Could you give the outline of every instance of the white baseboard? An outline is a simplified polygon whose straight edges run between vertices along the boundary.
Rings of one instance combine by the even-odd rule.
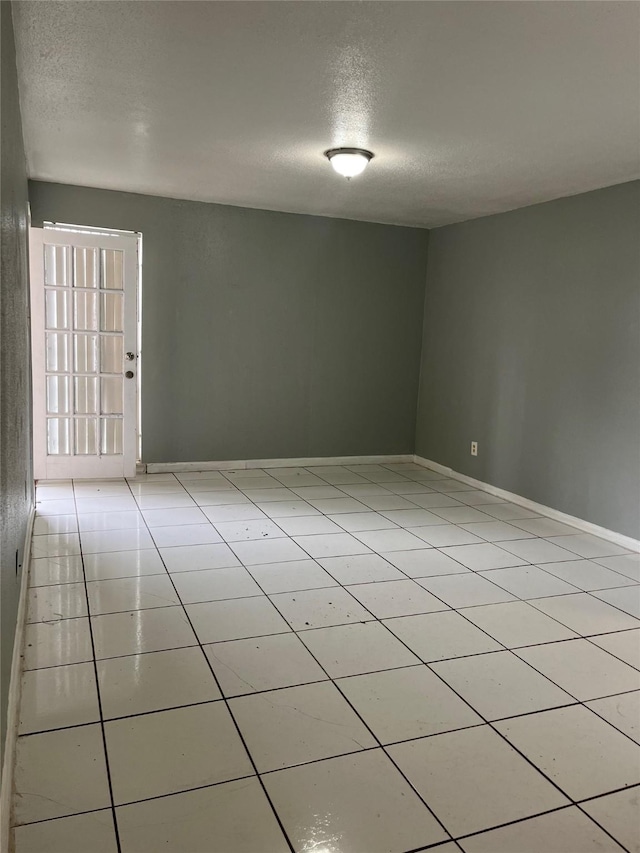
[[[18,726],[22,663],[28,582],[30,568],[32,535],[35,516],[35,505],[30,512],[27,524],[23,553],[23,561],[11,669],[7,708],[7,723],[0,793],[0,851],[9,851],[13,779]]]
[[[454,471],[450,468],[416,455],[413,460],[418,464],[465,483],[474,489],[480,489],[557,521],[574,527],[581,531],[598,537],[633,551],[640,551],[640,540],[632,538],[544,505],[484,482]]]
[[[399,455],[344,456],[336,457],[317,457],[245,460],[192,462],[158,463],[146,463],[146,473],[179,473],[203,471],[262,469],[281,467],[306,467],[340,465],[381,464],[413,462],[414,458],[413,454],[403,454]]]

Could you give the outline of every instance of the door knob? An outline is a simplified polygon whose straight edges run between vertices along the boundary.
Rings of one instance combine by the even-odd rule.
[[[129,370],[125,372],[125,377],[129,379],[133,378],[134,376],[134,372]]]

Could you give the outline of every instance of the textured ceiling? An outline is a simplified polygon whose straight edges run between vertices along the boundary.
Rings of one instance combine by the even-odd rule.
[[[631,2],[159,2],[48,2],[14,2],[21,102],[29,173],[37,179],[245,206],[423,226],[445,224],[638,178],[639,72],[639,3]],[[325,149],[341,145],[368,147],[377,155],[363,176],[348,182],[334,173],[321,155]]]

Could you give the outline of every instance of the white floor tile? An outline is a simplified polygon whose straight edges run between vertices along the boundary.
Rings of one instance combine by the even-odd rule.
[[[206,506],[202,507],[202,512],[214,525],[220,522],[245,521],[250,520],[267,519],[266,515],[256,506],[250,503],[235,504],[216,506]]]
[[[34,519],[33,536],[56,534],[57,533],[70,533],[77,532],[78,528],[78,522],[75,514],[69,514],[65,515],[57,515],[39,516]]]
[[[580,560],[544,564],[545,571],[549,572],[571,584],[579,589],[587,591],[629,586],[633,584],[632,580],[593,561],[580,559]]]
[[[361,624],[346,625],[302,632],[300,638],[319,662],[332,678],[412,665],[420,661],[382,624],[375,622]]]
[[[450,478],[441,478],[437,483],[433,483],[433,487],[439,491],[447,493],[460,491],[464,492],[469,491],[469,485],[458,480]]]
[[[417,549],[423,549],[423,542],[410,531],[401,529],[390,530],[362,531],[356,534],[357,538],[374,551],[379,553]]]
[[[562,688],[581,701],[633,690],[640,690],[640,672],[615,658],[586,640],[579,639],[521,649],[517,654]]]
[[[165,607],[179,604],[180,602],[169,577],[165,574],[123,578],[88,582],[87,591],[91,615],[98,615],[136,610]]]
[[[339,498],[313,499],[308,502],[318,511],[328,515],[333,515],[345,513],[367,512],[368,507],[365,503],[349,497]],[[370,499],[366,498],[367,502]]]
[[[25,625],[25,639],[23,665],[26,670],[91,661],[93,657],[88,618],[74,618]]]
[[[21,699],[18,731],[21,735],[100,721],[100,716],[93,662],[26,671],[23,675],[21,686]]]
[[[186,546],[215,544],[223,541],[221,536],[209,522],[203,524],[185,525],[179,525],[153,528],[151,532],[155,544],[158,548],[181,547]]]
[[[173,582],[183,604],[241,598],[262,595],[262,591],[245,568],[241,567],[194,571],[177,573],[173,577]]]
[[[461,696],[487,720],[495,720],[568,704],[576,700],[533,669],[511,652],[503,651],[472,657],[461,658],[431,664],[432,668]]]
[[[312,559],[252,566],[248,570],[265,593],[269,594],[337,586],[338,582]]]
[[[331,520],[349,532],[355,533],[360,531],[392,529],[398,526],[379,513],[373,512],[358,512],[356,513],[345,513],[329,516]]]
[[[320,628],[356,622],[364,622],[375,618],[347,591],[339,587],[333,587],[270,595],[273,603],[295,631],[304,631],[310,628]]]
[[[133,510],[128,511],[110,512],[95,512],[82,514],[78,516],[78,521],[80,532],[105,531],[113,530],[136,529],[134,528],[146,529],[145,521],[141,513]]]
[[[206,492],[193,492],[190,503],[181,505],[196,505],[202,508],[213,506],[251,505],[250,499],[244,493],[234,490],[215,490]],[[152,507],[142,507],[146,509]]]
[[[69,514],[75,514],[76,510],[75,499],[59,499],[49,500],[36,498],[36,512],[37,516],[47,516]]]
[[[77,512],[80,514],[87,513],[105,512],[136,511],[138,506],[132,495],[130,493],[117,496],[109,497],[76,497]],[[154,500],[154,498],[143,498],[138,499],[138,502],[148,500]]]
[[[595,700],[586,703],[588,707],[616,728],[640,744],[640,691],[637,691]]]
[[[271,853],[288,853],[289,848],[256,777],[230,782],[118,808],[117,815],[122,853],[156,853],[161,850],[190,851],[206,851],[210,853],[254,853],[259,850],[267,850]]]
[[[635,586],[614,589],[602,590],[593,592],[593,596],[613,606],[640,620],[640,585],[633,585]]]
[[[203,653],[199,647],[189,647],[109,659],[98,661],[97,668],[103,714],[105,719],[141,714],[184,705],[213,701],[221,696]]]
[[[87,853],[88,849],[95,853],[117,853],[117,844],[111,808],[102,810],[15,827],[15,853],[79,853]]]
[[[343,498],[345,494],[352,495],[348,487],[342,490],[335,487],[324,484],[322,485],[316,485],[297,487],[292,487],[292,491],[300,498],[304,500],[314,499],[337,498]],[[372,486],[371,488],[381,488]]]
[[[590,638],[591,642],[613,655],[640,670],[640,629],[636,629],[617,633],[612,633],[599,636],[594,636]]]
[[[37,558],[76,555],[80,554],[80,542],[78,534],[74,533],[61,533],[41,535],[33,538],[31,550],[31,557]]]
[[[381,749],[326,760],[309,765],[271,773],[264,777],[265,785],[296,850],[325,850],[334,850],[338,838],[341,850],[381,853],[409,850],[442,841],[447,837],[440,826]]]
[[[463,528],[489,542],[497,542],[533,538],[533,534],[505,522],[491,519],[480,522],[467,523],[461,524]]]
[[[637,819],[640,791],[637,787],[627,790],[601,797],[582,804],[583,809],[623,844],[630,853],[640,853],[640,837]]]
[[[388,752],[445,826],[454,836],[475,832],[568,804],[567,799],[487,725],[425,738],[389,747]]]
[[[451,547],[444,548],[443,553],[473,570],[478,571],[523,565],[523,560],[500,547],[489,543],[480,544],[458,545]]]
[[[359,484],[342,486],[339,494],[331,495],[311,495],[308,497],[344,497],[344,493],[359,500],[360,497],[386,495],[387,496],[392,493],[389,489],[379,484],[373,483],[363,483]],[[337,488],[335,491],[338,492]]]
[[[134,528],[136,529],[111,530],[88,532],[81,533],[82,552],[85,554],[115,552],[119,551],[148,549],[154,547],[154,542],[146,528]]]
[[[535,566],[522,566],[518,567],[489,570],[482,572],[482,576],[521,599],[528,599],[567,594],[578,592],[576,587],[554,576]]]
[[[474,544],[483,542],[480,538],[458,526],[449,523],[413,529],[413,533],[429,545],[439,548],[449,546],[458,546]]]
[[[541,853],[566,853],[571,850],[580,853],[622,853],[622,849],[598,826],[586,816],[576,807],[563,809],[463,839],[459,842],[466,853]]]
[[[51,557],[32,559],[30,565],[30,587],[46,586],[70,583],[78,583],[84,580],[82,561],[80,555]]]
[[[184,492],[170,492],[172,493],[156,494],[152,495],[148,494],[143,494],[135,497],[137,504],[142,511],[161,509],[191,507],[195,507],[196,503],[191,496]]]
[[[172,547],[160,549],[160,554],[168,572],[173,573],[203,569],[228,568],[240,565],[239,561],[227,544],[210,544]]]
[[[575,633],[526,602],[514,601],[464,609],[464,616],[488,634],[508,648],[512,648],[572,639],[578,637]]]
[[[294,541],[311,556],[315,558],[345,556],[357,554],[369,553],[370,549],[356,538],[347,533],[342,532],[335,534],[325,534],[294,537]]]
[[[126,612],[94,617],[91,619],[97,660],[126,655],[130,655],[196,645],[197,640],[182,607],[176,606]]]
[[[433,513],[448,522],[456,524],[467,524],[471,522],[478,522],[495,523],[492,518],[488,516],[480,509],[476,509],[472,507],[463,505],[455,507],[433,507]]]
[[[574,706],[498,722],[496,728],[564,791],[576,801],[640,783],[640,748],[589,709],[581,706]]]
[[[391,631],[423,661],[429,662],[501,650],[501,645],[473,625],[458,613],[451,611],[442,611],[429,614],[403,617],[386,620],[384,624]]]
[[[290,536],[303,536],[321,534],[343,533],[343,529],[336,523],[325,516],[317,515],[318,516],[282,518],[277,521],[281,536],[283,531]]]
[[[349,584],[388,580],[403,579],[403,574],[379,555],[372,554],[343,557],[323,558],[319,560],[320,564],[340,583],[345,585]]]
[[[411,502],[425,509],[430,509],[436,507],[444,507],[463,506],[463,504],[451,495],[447,495],[426,489],[421,489],[420,493],[404,493]],[[414,484],[418,486],[421,484]]]
[[[213,643],[221,641],[263,636],[272,634],[287,633],[291,630],[289,626],[266,596],[252,598],[238,599],[219,602],[210,602],[187,605],[186,609],[201,643]]]
[[[204,649],[223,691],[225,696],[235,696],[326,680],[327,676],[296,635],[291,633],[205,645]]]
[[[539,563],[556,562],[575,559],[574,555],[566,547],[562,547],[547,539],[534,538],[500,543],[502,548],[528,562],[535,564]],[[563,542],[569,537],[558,537]]]
[[[224,701],[209,703],[106,722],[104,726],[109,759],[114,801],[116,805],[253,775],[252,766]]]
[[[30,589],[27,594],[27,622],[49,622],[61,619],[69,619],[88,615],[84,583],[68,583]]]
[[[384,511],[399,510],[412,510],[416,507],[415,503],[401,496],[390,493],[387,495],[376,495],[362,496],[361,501],[363,505],[363,509],[368,509],[380,512]],[[324,510],[328,512],[331,510]]]
[[[382,744],[387,744],[481,724],[483,720],[426,666],[421,665],[340,679],[336,684]]]
[[[115,552],[109,552],[94,554],[87,554],[83,556],[86,577],[87,581],[112,579],[124,577],[131,577],[156,574],[165,574],[166,570],[157,550],[153,548],[149,549]]]
[[[540,517],[540,518],[521,519],[513,521],[513,525],[538,537],[544,537],[576,534],[578,531],[574,528],[549,518]],[[563,543],[559,542],[560,546]]]
[[[404,580],[388,581],[349,586],[348,591],[377,618],[381,619],[425,613],[448,609],[447,605],[423,589],[420,585],[409,579]]]
[[[146,510],[141,513],[145,521],[149,528],[164,527],[178,525],[201,524],[207,522],[207,517],[200,508],[192,507]]]
[[[595,562],[613,570],[637,582],[640,582],[640,555],[632,554],[627,554],[619,556],[596,558]]]
[[[608,541],[589,534],[579,534],[579,533],[571,536],[555,537],[550,537],[549,541],[558,545],[582,557],[589,558],[597,558],[628,554],[627,550]]]
[[[509,593],[482,577],[472,573],[467,573],[417,579],[417,582],[426,589],[450,606],[456,608],[469,607],[479,605],[490,604],[513,600],[513,596]]]
[[[307,553],[294,542],[287,538],[260,541],[238,542],[233,543],[232,549],[240,561],[245,565],[255,565],[304,559],[308,557]]]
[[[14,782],[15,786],[13,818],[16,824],[28,823],[96,809],[109,808],[110,799],[101,729],[99,723],[27,736],[18,738]]]
[[[620,631],[629,628],[640,627],[639,621],[616,608],[586,593],[575,594],[531,600],[532,605],[563,624],[582,635],[588,635]]]
[[[281,518],[302,517],[308,517],[314,515],[320,516],[322,514],[318,510],[309,503],[299,500],[275,500],[266,502],[261,499],[257,504],[263,512],[272,519],[277,521]]]
[[[409,528],[433,525],[441,525],[442,519],[430,512],[424,509],[407,509],[403,510],[391,510],[380,513],[394,523],[403,528]]]
[[[515,504],[509,503],[484,505],[483,512],[497,519],[507,521],[513,521],[523,519],[538,517],[538,513]]]
[[[270,538],[282,538],[286,536],[283,530],[273,522],[265,518],[257,520],[245,520],[229,522],[220,522],[216,523],[215,528],[222,538],[227,542],[233,542],[259,540]]]
[[[415,578],[443,575],[465,573],[469,571],[466,567],[434,548],[423,548],[425,549],[386,553],[382,553],[383,557],[410,577]]]
[[[324,682],[234,698],[229,701],[231,710],[259,772],[265,772],[333,756],[357,751],[375,746],[375,740],[333,684]]]
[[[271,489],[244,489],[243,493],[249,499],[257,504],[268,503],[278,503],[283,502],[287,503],[300,502],[296,493],[289,489],[285,488],[273,488]],[[309,514],[315,511],[310,507]]]

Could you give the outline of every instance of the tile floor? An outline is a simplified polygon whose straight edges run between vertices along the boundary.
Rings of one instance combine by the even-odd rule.
[[[147,475],[132,480],[39,484],[31,569],[13,813],[15,853],[310,853],[395,853],[431,849],[446,853],[580,853],[640,850],[640,556],[411,463]]]

